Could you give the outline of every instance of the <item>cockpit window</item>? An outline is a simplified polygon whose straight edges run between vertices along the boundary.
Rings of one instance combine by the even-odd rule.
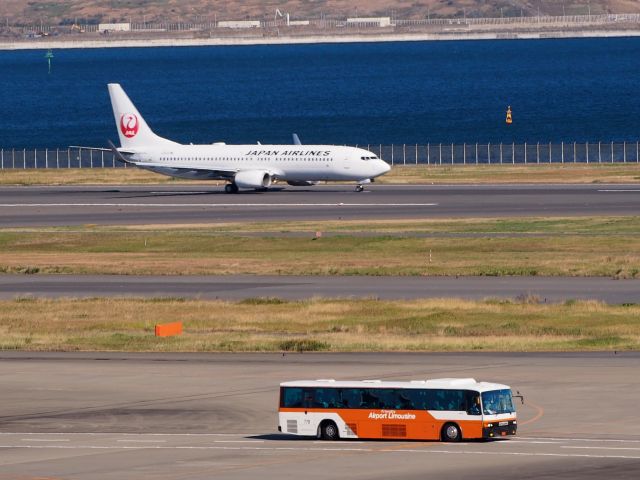
[[[378,158],[375,156],[363,156],[362,155],[361,160],[373,160]]]

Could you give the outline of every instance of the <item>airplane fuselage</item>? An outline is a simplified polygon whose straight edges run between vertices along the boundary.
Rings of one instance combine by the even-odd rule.
[[[231,176],[228,172],[237,172],[247,170],[267,172],[274,178],[286,181],[298,182],[307,181],[350,181],[374,178],[387,172],[389,168],[387,164],[368,151],[352,147],[320,145],[214,145],[178,145],[156,149],[147,148],[146,151],[127,156],[139,167],[167,175],[183,178],[202,179],[227,179]]]

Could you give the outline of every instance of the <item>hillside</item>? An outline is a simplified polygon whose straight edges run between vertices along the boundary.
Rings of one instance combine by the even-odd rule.
[[[400,18],[452,17],[465,15],[471,17],[490,17],[546,14],[553,15],[576,15],[587,14],[590,10],[592,14],[609,13],[640,13],[640,2],[636,0],[568,0],[562,2],[555,0],[328,0],[246,0],[239,1],[205,0],[111,0],[107,2],[98,0],[1,0],[0,5],[0,17],[4,23],[13,24],[45,23],[54,24],[75,22],[150,21],[212,21],[216,19],[273,19],[276,9],[290,13],[291,18],[317,18],[323,15],[330,17],[361,16],[395,16]]]

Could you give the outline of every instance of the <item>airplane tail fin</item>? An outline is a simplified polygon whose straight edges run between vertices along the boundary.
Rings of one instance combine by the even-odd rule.
[[[121,146],[125,148],[153,147],[164,145],[176,145],[176,143],[158,136],[152,131],[127,95],[119,84],[108,84],[108,89],[110,97]]]

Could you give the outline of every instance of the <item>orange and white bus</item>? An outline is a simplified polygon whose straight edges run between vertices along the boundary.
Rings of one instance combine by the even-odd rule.
[[[479,382],[471,378],[445,378],[441,379],[399,382],[374,380],[352,381],[337,381],[329,379],[280,383],[279,430],[284,433],[305,436],[315,436],[327,440],[336,440],[341,438],[396,439],[458,441],[465,439],[485,439],[515,435],[517,428],[516,412],[510,387],[502,384]]]

